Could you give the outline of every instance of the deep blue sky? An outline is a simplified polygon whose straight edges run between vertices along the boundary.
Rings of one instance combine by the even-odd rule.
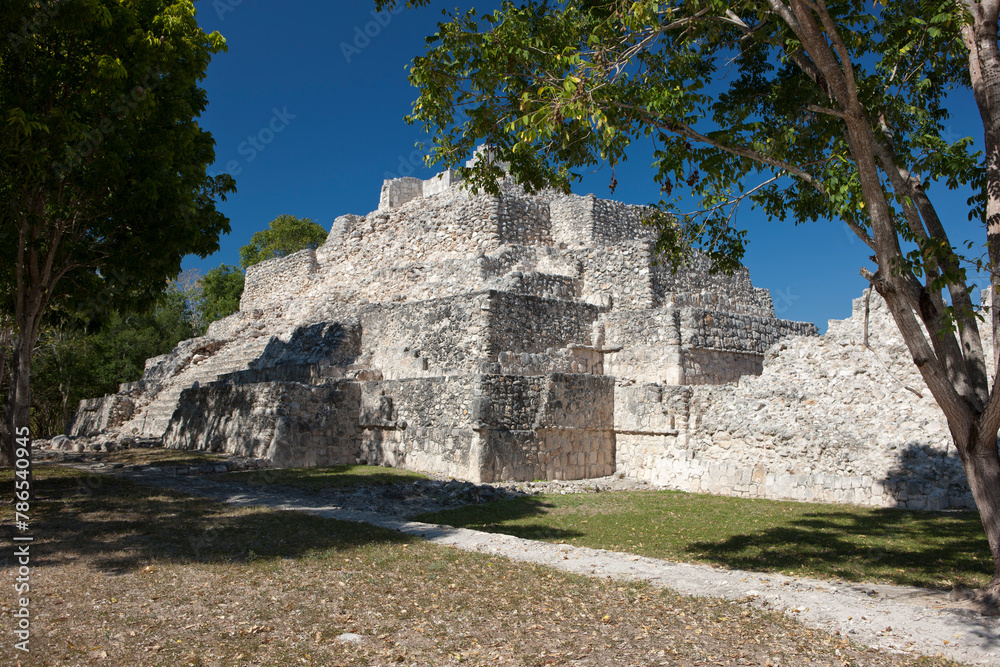
[[[238,192],[219,206],[232,222],[232,233],[222,238],[220,251],[208,259],[188,258],[183,266],[204,272],[221,263],[238,264],[238,249],[280,213],[311,218],[329,230],[334,218],[345,213],[364,214],[376,208],[383,178],[410,174],[427,179],[434,171],[423,166],[413,145],[422,138],[418,128],[403,121],[416,94],[406,80],[407,64],[424,50],[424,38],[434,32],[443,8],[455,8],[455,0],[381,17],[381,24],[374,23],[373,2],[325,2],[316,0],[203,0],[197,3],[200,24],[207,31],[219,30],[227,39],[228,53],[216,55],[204,84],[210,102],[201,124],[215,136],[217,161],[210,172],[230,171],[236,178]],[[825,331],[827,319],[849,317],[851,299],[859,296],[866,283],[857,273],[871,252],[839,223],[773,223],[746,206],[739,211],[736,223],[749,229],[749,245],[745,262],[756,285],[770,289],[780,318],[815,322]],[[619,184],[612,198],[640,205],[660,197],[652,179],[651,156],[637,152],[616,174]],[[966,194],[930,191],[945,219],[952,218],[952,240],[983,237],[977,226],[967,222]],[[980,140],[982,131],[970,94],[963,93],[952,100],[954,115],[949,131],[957,137],[971,135]],[[589,175],[574,191],[611,199],[608,172]],[[460,2],[460,8],[477,4],[481,9],[497,4]],[[257,136],[257,149],[247,140]]]

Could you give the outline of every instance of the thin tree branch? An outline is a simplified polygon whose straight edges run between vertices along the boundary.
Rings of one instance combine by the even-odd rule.
[[[850,118],[850,116],[844,112],[816,105],[807,105],[806,109],[814,112],[834,116],[846,120]]]
[[[863,346],[871,352],[880,363],[887,374],[901,386],[914,394],[919,398],[923,398],[923,395],[916,389],[906,384],[892,373],[890,368],[877,352],[869,343],[869,310],[871,293],[874,288],[870,286],[865,292],[865,305],[863,325]]]
[[[841,61],[841,70],[844,76],[849,99],[857,99],[857,87],[850,54],[829,14],[825,0],[815,0],[818,7],[815,11],[819,16],[826,33],[829,37]]]

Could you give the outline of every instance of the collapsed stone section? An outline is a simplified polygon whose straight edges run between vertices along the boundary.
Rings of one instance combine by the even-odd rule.
[[[919,375],[883,301],[873,294],[867,316],[869,341],[876,352],[864,347],[865,298],[855,300],[853,317],[842,321],[831,320],[827,335],[786,338],[768,350],[759,377],[748,373],[732,384],[674,387],[646,383],[616,388],[617,471],[670,488],[751,497],[764,497],[928,509],[974,507],[960,460],[952,446],[946,420]]]

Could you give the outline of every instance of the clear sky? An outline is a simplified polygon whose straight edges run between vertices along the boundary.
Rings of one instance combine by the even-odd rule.
[[[328,230],[336,217],[346,213],[366,214],[377,207],[382,179],[410,175],[427,178],[436,171],[425,167],[415,145],[422,137],[418,128],[403,121],[416,94],[406,80],[408,62],[425,51],[424,37],[435,32],[443,8],[491,7],[499,3],[433,2],[430,7],[376,16],[370,1],[272,0],[202,0],[197,3],[200,24],[207,31],[219,30],[227,39],[228,52],[216,56],[203,83],[210,103],[200,123],[215,136],[217,160],[210,173],[233,173],[239,190],[219,207],[231,219],[232,233],[222,238],[220,251],[206,260],[190,256],[183,265],[204,272],[222,263],[238,264],[238,249],[279,214],[311,218]],[[779,318],[816,322],[825,332],[827,319],[849,317],[851,301],[867,286],[858,272],[871,252],[840,223],[773,223],[746,205],[738,211],[737,224],[748,229],[750,244],[744,261],[756,286],[770,288]],[[658,199],[649,154],[639,150],[615,173],[619,183],[613,197],[609,190],[610,173],[593,173],[573,190],[642,205]],[[955,242],[966,238],[985,239],[978,225],[967,222],[967,193],[940,191],[930,190]],[[981,143],[982,127],[970,95],[963,90],[952,99],[953,118],[948,130],[955,138],[972,135]]]

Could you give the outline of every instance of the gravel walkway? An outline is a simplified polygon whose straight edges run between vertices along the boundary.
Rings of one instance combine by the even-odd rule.
[[[360,510],[347,493],[336,499],[328,495],[305,494],[291,489],[265,491],[212,481],[197,475],[178,475],[156,470],[114,470],[99,466],[78,466],[92,472],[117,475],[136,482],[147,483],[240,506],[262,506],[277,510],[302,511],[329,518],[363,522],[416,536],[436,544],[545,565],[586,576],[641,580],[686,594],[738,600],[785,613],[808,626],[844,635],[859,643],[891,651],[944,656],[974,665],[1000,665],[1000,618],[984,617],[958,603],[949,601],[946,593],[906,587],[841,583],[672,562],[623,553],[535,541],[504,535],[410,521],[403,517],[404,512],[376,513]]]

